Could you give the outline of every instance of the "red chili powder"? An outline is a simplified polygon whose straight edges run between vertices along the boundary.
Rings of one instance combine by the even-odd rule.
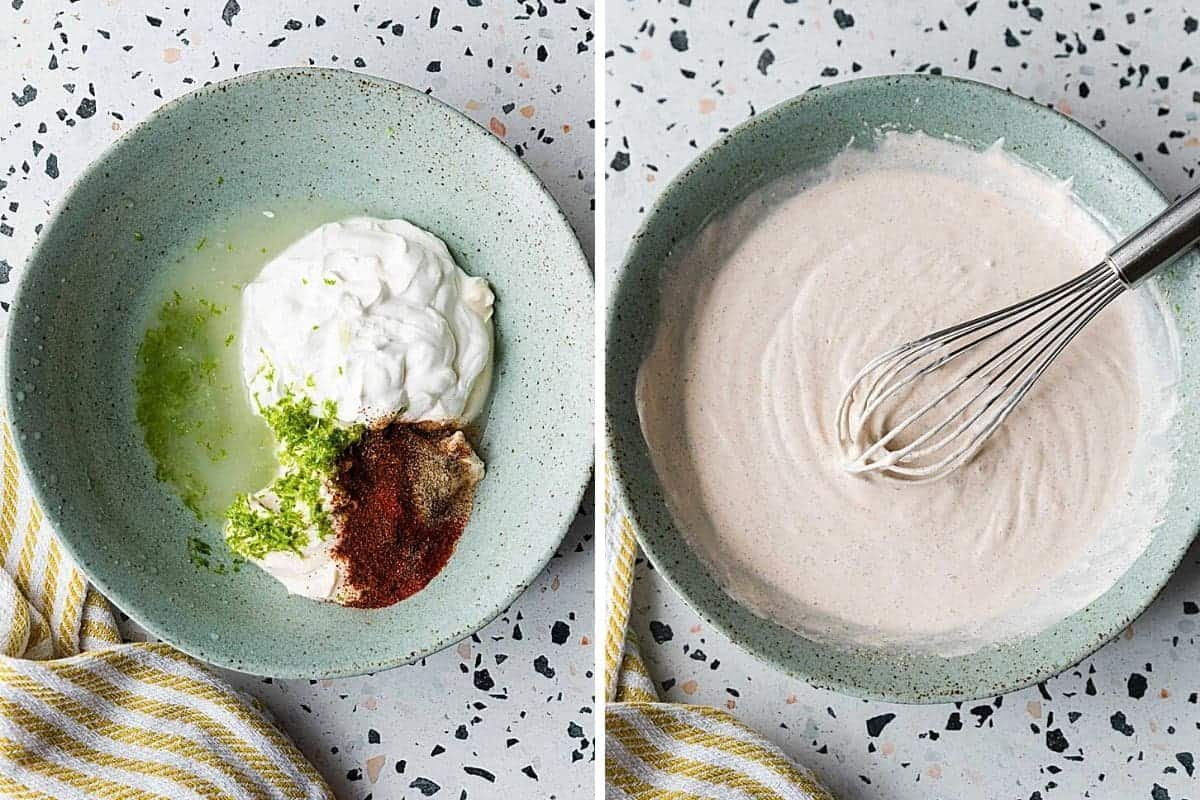
[[[467,441],[454,430],[421,424],[393,423],[381,429],[369,431],[341,457],[333,482],[332,505],[338,539],[332,554],[344,567],[344,605],[363,608],[380,608],[393,604],[421,590],[442,570],[452,554],[471,512],[475,487],[483,473]]]

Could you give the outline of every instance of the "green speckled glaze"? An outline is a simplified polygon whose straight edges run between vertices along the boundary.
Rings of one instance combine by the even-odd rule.
[[[731,132],[694,161],[668,186],[633,239],[609,300],[606,377],[608,437],[613,455],[612,489],[629,511],[642,546],[655,566],[700,615],[762,661],[813,684],[865,697],[904,702],[937,702],[990,696],[1032,684],[1074,665],[1123,630],[1152,601],[1185,554],[1200,522],[1200,507],[1191,491],[1191,478],[1200,466],[1200,341],[1196,325],[1200,299],[1200,272],[1193,254],[1156,279],[1169,308],[1175,310],[1182,363],[1181,406],[1173,421],[1176,473],[1170,502],[1147,550],[1109,591],[1084,609],[1038,635],[954,658],[889,653],[819,644],[755,615],[723,593],[702,567],[669,515],[640,430],[634,399],[635,375],[657,319],[659,269],[672,249],[710,218],[778,175],[820,167],[854,138],[872,138],[876,129],[887,128],[956,137],[980,150],[1003,137],[1007,151],[1060,177],[1074,177],[1074,190],[1083,201],[1124,236],[1166,206],[1163,196],[1130,162],[1090,131],[1051,110],[992,87],[961,80],[922,74],[857,80],[811,91],[759,115]],[[804,498],[798,497],[795,513],[804,514]]]
[[[44,231],[28,263],[14,304],[8,346],[8,403],[24,466],[45,511],[69,552],[100,590],[149,631],[199,658],[241,671],[280,677],[320,677],[365,673],[412,661],[465,637],[497,615],[532,581],[553,554],[578,506],[592,465],[592,286],[587,263],[568,222],[532,172],[498,140],[465,117],[421,92],[391,82],[337,70],[283,68],[208,86],[165,106],[121,139],[81,177]],[[132,368],[150,283],[170,253],[216,222],[248,209],[313,197],[344,200],[379,216],[403,217],[443,238],[463,268],[490,281],[496,293],[496,369],[487,423],[478,448],[488,467],[470,523],[446,569],[419,594],[386,610],[364,611],[288,596],[280,585],[252,566],[221,576],[189,562],[186,536],[197,533],[220,553],[226,552],[217,525],[199,526],[169,485],[155,482],[153,464],[133,415]]]

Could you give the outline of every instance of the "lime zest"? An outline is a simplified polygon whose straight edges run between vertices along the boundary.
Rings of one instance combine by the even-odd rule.
[[[186,299],[177,290],[159,309],[154,323],[146,331],[136,353],[137,371],[134,381],[136,393],[135,416],[143,431],[145,442],[156,463],[156,479],[174,484],[183,501],[199,518],[202,514],[201,504],[208,492],[207,485],[187,468],[179,453],[177,442],[186,439],[203,449],[214,463],[227,458],[228,453],[222,442],[233,433],[227,423],[218,423],[210,412],[218,390],[218,361],[210,339],[211,323],[226,310],[205,299]]]
[[[212,551],[212,546],[200,537],[192,535],[187,537],[187,543],[189,559],[194,566],[206,569],[218,575],[224,575],[231,571],[235,573],[240,571],[240,566],[246,562],[243,557],[235,555],[228,564],[214,557]]]
[[[232,551],[246,558],[261,559],[271,552],[288,551],[299,554],[310,544],[312,531],[322,540],[332,533],[332,517],[323,495],[324,482],[331,476],[342,453],[362,436],[364,425],[343,427],[338,424],[336,402],[327,399],[318,409],[311,397],[296,394],[289,388],[275,404],[259,409],[277,441],[281,473],[270,485],[256,496],[240,494],[226,512],[226,540]]]
[[[268,384],[275,384],[276,372],[273,363],[264,348],[260,347],[259,352],[263,359],[251,378],[252,382],[261,376]],[[257,404],[261,410],[261,405],[258,401],[258,393],[254,395]]]

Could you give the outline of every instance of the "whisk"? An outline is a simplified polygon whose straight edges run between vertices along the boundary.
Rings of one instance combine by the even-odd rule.
[[[841,399],[836,420],[839,444],[849,460],[844,468],[853,473],[874,473],[915,483],[939,480],[970,460],[1009,416],[1074,337],[1111,302],[1177,258],[1200,239],[1200,191],[1199,186],[1110,250],[1099,264],[1055,288],[986,315],[939,330],[874,357],[852,380]]]

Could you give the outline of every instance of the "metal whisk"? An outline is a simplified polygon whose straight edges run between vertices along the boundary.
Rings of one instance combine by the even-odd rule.
[[[1073,279],[1027,300],[905,343],[873,359],[855,376],[843,395],[837,414],[837,435],[848,460],[845,468],[852,473],[877,473],[914,483],[940,479],[970,460],[1012,412],[1073,338],[1114,299],[1158,271],[1200,240],[1200,186],[1114,247],[1100,263]]]

